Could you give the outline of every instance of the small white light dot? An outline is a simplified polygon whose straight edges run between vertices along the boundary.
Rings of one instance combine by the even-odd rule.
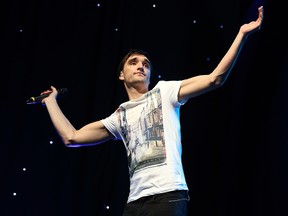
[[[156,4],[153,4],[153,8],[157,7],[156,6]]]
[[[118,31],[118,28],[115,28],[115,31]]]
[[[15,192],[14,191],[13,196],[16,196],[18,194]]]
[[[106,209],[110,209],[110,207],[108,206],[106,206]]]
[[[23,171],[26,171],[26,168],[23,168]]]
[[[161,78],[161,75],[158,75],[158,78]]]
[[[220,28],[223,29],[225,27],[222,25],[220,25]]]
[[[21,29],[18,31],[23,32],[23,30]]]
[[[193,20],[194,25],[197,21],[195,20]]]
[[[48,143],[53,144],[53,141],[52,140]]]
[[[97,7],[100,7],[100,3],[97,3]]]
[[[208,56],[206,60],[209,61],[210,61],[210,58]]]

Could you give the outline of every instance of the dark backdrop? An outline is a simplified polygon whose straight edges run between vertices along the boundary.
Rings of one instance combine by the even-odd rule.
[[[38,105],[26,105],[26,100],[32,96],[36,96],[53,85],[58,88],[69,88],[69,94],[58,101],[64,112],[76,128],[110,115],[120,103],[127,99],[123,86],[117,78],[116,71],[120,59],[131,48],[139,48],[150,52],[153,65],[153,79],[151,87],[160,79],[176,80],[211,72],[230,46],[241,24],[257,18],[257,6],[264,5],[265,17],[261,31],[254,34],[249,38],[226,84],[220,89],[189,101],[181,109],[183,152],[183,163],[190,192],[189,215],[202,216],[269,216],[287,215],[287,145],[287,107],[287,35],[285,31],[287,24],[284,6],[274,1],[233,0],[209,1],[174,1],[150,0],[146,1],[78,0],[10,0],[1,2],[0,68],[1,76],[1,148],[0,153],[1,161],[0,216],[58,216],[62,215],[91,216],[105,215],[120,216],[128,194],[128,174],[124,147],[120,141],[112,141],[99,146],[78,148],[66,148],[61,141],[51,123],[45,107]]]

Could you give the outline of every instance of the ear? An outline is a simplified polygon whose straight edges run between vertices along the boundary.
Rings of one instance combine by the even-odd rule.
[[[119,76],[119,80],[124,80],[124,75],[122,71],[120,71]]]

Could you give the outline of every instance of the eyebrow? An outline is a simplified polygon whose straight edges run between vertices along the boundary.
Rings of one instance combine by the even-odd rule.
[[[138,57],[135,57],[130,59],[126,62],[130,62],[129,63],[136,60],[140,60],[139,59]],[[150,66],[151,64],[148,58],[146,56],[143,62],[148,63]]]

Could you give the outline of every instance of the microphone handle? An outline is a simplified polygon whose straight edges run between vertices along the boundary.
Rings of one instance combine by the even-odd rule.
[[[47,93],[47,94],[40,95],[35,97],[31,97],[25,102],[28,104],[37,104],[41,102],[44,98],[48,97],[51,93]],[[62,89],[57,89],[58,93],[57,98],[61,96],[63,96],[67,94],[68,93],[68,89],[66,88],[60,88]]]

